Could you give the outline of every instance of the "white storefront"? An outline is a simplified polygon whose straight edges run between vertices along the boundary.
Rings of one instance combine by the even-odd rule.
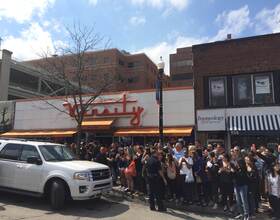
[[[225,143],[229,146],[233,144],[254,142],[265,143],[273,143],[279,142],[280,138],[280,106],[272,106],[268,107],[259,107],[237,108],[211,109],[197,110],[197,132],[208,132],[208,142],[214,142]]]
[[[154,90],[136,91],[103,94],[89,108],[85,116],[83,124],[84,130],[90,133],[109,133],[115,136],[157,136],[158,132],[158,105],[156,102]],[[16,102],[14,125],[13,130],[1,136],[20,137],[63,136],[63,132],[67,136],[74,134],[77,124],[71,113],[75,106],[71,98],[61,97],[57,97],[50,99],[45,99],[21,100]],[[171,89],[164,90],[163,95],[164,121],[164,134],[167,136],[186,136],[190,135],[195,124],[194,109],[194,90],[187,88]],[[83,100],[87,100],[91,96],[85,96]]]

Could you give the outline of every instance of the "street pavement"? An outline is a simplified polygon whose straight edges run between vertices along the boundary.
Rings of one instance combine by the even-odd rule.
[[[67,204],[64,210],[60,211],[52,211],[47,201],[43,199],[29,197],[0,192],[0,220],[30,220],[28,219],[36,220],[80,220],[90,219],[123,220],[179,220],[183,219],[190,220],[211,220],[230,219],[222,216],[216,216],[213,214],[208,214],[194,213],[183,211],[177,211],[173,209],[168,209],[168,211],[164,213],[150,211],[146,205],[142,203],[128,201],[113,195],[100,200],[80,201],[72,201]],[[266,219],[262,217],[261,219]]]

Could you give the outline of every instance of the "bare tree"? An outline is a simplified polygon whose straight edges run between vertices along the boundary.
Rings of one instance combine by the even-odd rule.
[[[0,117],[1,117],[0,122],[0,129],[2,126],[3,130],[4,131],[5,131],[7,127],[7,125],[9,121],[8,117],[7,119],[6,116],[8,113],[8,108],[6,107],[4,107],[0,113],[1,116]]]
[[[75,110],[74,118],[77,123],[77,136],[76,141],[79,149],[82,131],[82,124],[85,114],[97,98],[105,91],[109,90],[112,85],[118,80],[118,77],[110,74],[105,73],[89,67],[92,63],[92,56],[90,61],[89,59],[88,52],[99,50],[101,45],[104,45],[103,49],[109,46],[102,36],[96,33],[93,27],[83,26],[79,24],[75,24],[70,28],[66,27],[66,30],[68,38],[68,42],[55,48],[55,55],[47,51],[40,55],[42,59],[37,64],[38,67],[45,70],[47,75],[53,80],[61,81],[65,85],[66,97],[70,97],[76,107]],[[54,105],[50,101],[45,101],[51,106],[61,112],[69,114],[69,112],[61,109]],[[94,85],[87,84],[94,78]],[[83,94],[90,93],[85,98]]]

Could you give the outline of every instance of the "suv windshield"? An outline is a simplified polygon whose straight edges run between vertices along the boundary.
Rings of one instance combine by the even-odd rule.
[[[76,159],[74,155],[70,150],[70,149],[65,146],[61,145],[40,145],[39,148],[43,156],[46,161],[69,161],[74,160]]]

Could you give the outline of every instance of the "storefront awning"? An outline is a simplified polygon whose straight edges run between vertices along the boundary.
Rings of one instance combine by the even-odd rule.
[[[47,130],[43,131],[12,131],[1,134],[0,137],[10,137],[15,138],[30,137],[28,138],[35,137],[71,137],[78,131],[72,130]]]
[[[113,123],[115,119],[99,119],[97,120],[87,120],[82,122],[82,128],[110,128]]]
[[[280,114],[275,114],[271,113],[273,114],[261,114],[263,115],[258,114],[254,115],[255,114],[245,115],[241,115],[229,116],[227,119],[228,130],[231,131],[279,131],[280,129]]]
[[[113,134],[116,136],[154,136],[159,134],[159,129],[157,128],[133,128],[129,129],[119,129]],[[192,132],[193,128],[194,127],[170,127],[168,128],[164,128],[163,131],[164,135],[167,136],[190,136]]]

